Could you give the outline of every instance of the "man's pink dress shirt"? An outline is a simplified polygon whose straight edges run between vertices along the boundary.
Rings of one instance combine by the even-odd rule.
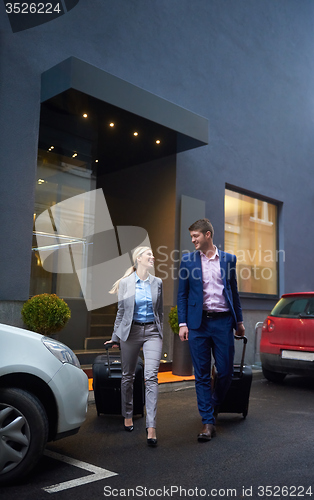
[[[230,311],[223,293],[224,285],[221,276],[221,271],[218,250],[215,246],[216,251],[214,255],[208,259],[203,252],[200,252],[202,269],[203,289],[203,310],[210,311],[221,312]]]

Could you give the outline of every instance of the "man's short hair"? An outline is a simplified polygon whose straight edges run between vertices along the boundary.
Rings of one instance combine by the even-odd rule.
[[[202,232],[205,236],[206,232],[210,231],[212,239],[213,239],[214,235],[214,230],[213,226],[209,220],[205,218],[204,219],[200,219],[195,222],[188,228],[190,232],[191,231],[197,231]]]

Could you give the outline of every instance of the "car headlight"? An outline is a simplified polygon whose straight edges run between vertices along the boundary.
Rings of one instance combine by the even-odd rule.
[[[60,362],[64,363],[68,363],[80,368],[80,363],[77,357],[70,348],[60,342],[56,340],[51,339],[43,336],[42,341],[45,346]]]

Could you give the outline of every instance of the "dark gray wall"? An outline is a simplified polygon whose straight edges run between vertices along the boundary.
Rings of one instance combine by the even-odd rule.
[[[176,166],[175,155],[170,157],[125,169],[118,172],[105,175],[98,179],[97,186],[103,190],[112,220],[114,226],[137,226],[146,230],[155,256],[155,274],[163,279],[164,305],[173,306],[173,281],[170,276],[169,263],[169,255],[174,248],[175,205],[176,195]]]
[[[309,2],[291,1],[236,2],[208,2],[208,36],[202,31],[204,42],[199,48],[203,56],[196,59],[199,66],[196,72],[195,95],[193,110],[209,118],[210,126],[209,146],[177,156],[177,197],[183,194],[206,200],[206,214],[214,223],[216,244],[223,246],[224,217],[223,196],[226,183],[283,202],[280,218],[283,229],[280,236],[280,248],[285,250],[285,274],[280,293],[314,289],[313,261],[313,209],[314,205],[312,167],[314,155],[313,128],[313,84],[314,72],[313,49],[314,33],[311,27],[314,15],[314,4]],[[187,181],[193,175],[193,186]]]
[[[40,102],[40,80],[42,72],[71,56],[75,56],[162,97],[208,118],[210,123],[210,146],[179,154],[177,160],[177,198],[182,194],[206,201],[206,215],[212,219],[216,230],[216,243],[223,246],[224,215],[223,210],[225,182],[283,202],[284,246],[286,254],[284,291],[314,289],[313,254],[314,239],[312,216],[314,206],[312,171],[314,152],[313,92],[314,86],[313,29],[314,5],[312,0],[264,0],[260,2],[253,0],[172,0],[148,1],[106,0],[81,0],[74,9],[58,19],[37,27],[13,34],[4,10],[4,3],[0,4],[1,49],[0,126],[1,175],[0,192],[1,235],[0,256],[1,267],[0,300],[23,300],[28,299],[34,186],[36,175],[36,157]]]

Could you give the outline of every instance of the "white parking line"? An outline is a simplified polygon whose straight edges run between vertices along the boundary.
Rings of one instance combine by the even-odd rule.
[[[96,481],[114,476],[119,474],[84,462],[83,462],[49,450],[45,450],[44,454],[49,457],[66,463],[85,470],[91,472],[91,475],[57,484],[43,488],[43,490],[49,493],[53,493],[61,491],[86,484]]]

